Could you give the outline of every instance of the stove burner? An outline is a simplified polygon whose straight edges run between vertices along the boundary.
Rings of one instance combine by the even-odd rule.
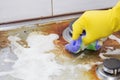
[[[72,32],[68,26],[63,32],[63,38],[68,42],[70,42],[72,39]]]
[[[74,20],[69,24],[69,25],[63,32],[62,34],[64,39],[68,42],[70,42],[72,39],[72,25],[78,18]]]
[[[104,71],[110,74],[117,75],[119,72],[120,74],[120,60],[113,58],[109,59],[108,59],[103,62],[104,68],[103,66]]]
[[[120,80],[120,60],[113,58],[109,58],[111,59],[107,59],[103,61],[103,64],[99,65],[96,71],[97,74],[100,79],[105,80]]]

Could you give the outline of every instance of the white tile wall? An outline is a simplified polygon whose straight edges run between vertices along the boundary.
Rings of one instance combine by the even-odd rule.
[[[105,8],[110,7],[114,5],[115,5],[118,0],[53,0],[53,14],[56,15],[69,13],[74,12],[79,12],[85,10],[97,9],[101,8]]]
[[[0,0],[0,23],[5,22],[13,21],[17,20],[21,20],[25,19],[34,18],[48,16],[52,16],[51,5],[51,0]]]
[[[101,8],[105,8],[110,7],[115,5],[118,0],[0,0],[0,23],[6,22],[10,22],[12,21],[28,19],[42,17],[51,16],[55,15],[71,13],[78,12],[85,10],[97,9]]]

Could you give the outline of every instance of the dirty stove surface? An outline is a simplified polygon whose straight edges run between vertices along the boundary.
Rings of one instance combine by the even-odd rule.
[[[6,31],[1,31],[0,42],[0,80],[101,80],[97,77],[96,72],[96,67],[103,62],[103,58],[101,58],[104,56],[104,58],[113,57],[120,58],[119,54],[117,55],[111,55],[113,54],[108,55],[102,55],[102,57],[100,57],[100,53],[106,53],[108,48],[111,50],[119,49],[120,47],[119,43],[115,40],[108,38],[104,43],[103,47],[98,51],[86,51],[82,53],[75,55],[65,50],[64,45],[68,43],[63,39],[62,34],[63,30],[68,26],[71,21],[72,20],[66,20],[64,21],[60,21],[47,24],[36,24],[31,27],[25,26],[20,28],[8,30]],[[116,32],[118,33],[113,33],[119,38],[120,36],[120,32]]]

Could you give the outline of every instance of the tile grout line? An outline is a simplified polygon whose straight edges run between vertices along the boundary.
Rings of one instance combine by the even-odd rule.
[[[51,0],[51,13],[53,17],[53,0]]]

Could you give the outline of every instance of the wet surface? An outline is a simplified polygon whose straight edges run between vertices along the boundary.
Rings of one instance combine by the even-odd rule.
[[[57,23],[49,24],[47,27],[46,25],[43,27],[39,26],[39,28],[41,31],[46,33],[47,34],[54,33],[59,35],[59,39],[54,41],[54,42],[58,48],[63,50],[63,55],[68,54],[68,56],[70,56],[74,58],[79,57],[77,56],[82,54],[80,53],[79,53],[76,55],[73,54],[66,51],[64,47],[66,43],[67,45],[68,41],[67,43],[63,38],[62,33],[65,28],[68,27],[68,26],[71,21],[67,21],[65,22]],[[82,63],[82,62],[85,63],[90,63],[88,62],[93,61],[93,62],[96,61],[94,62],[98,61],[102,61],[101,60],[98,55],[99,55],[99,51],[89,51],[87,50],[83,53],[85,54],[83,59],[78,60]]]
[[[99,56],[99,54],[101,51],[105,51],[105,47],[107,46],[108,47],[120,48],[120,46],[116,41],[108,39],[108,40],[104,42],[104,47],[103,45],[102,50],[96,51],[89,51],[87,50],[81,53],[79,53],[76,55],[73,54],[65,50],[64,46],[69,42],[67,42],[65,41],[62,36],[62,33],[65,28],[68,27],[68,26],[71,21],[72,20],[65,20],[67,21],[62,21],[43,25],[39,24],[35,25],[32,27],[24,27],[17,29],[7,31],[9,37],[9,35],[17,35],[23,40],[19,42],[18,43],[24,47],[29,47],[26,42],[26,39],[29,34],[29,33],[34,32],[42,32],[42,34],[46,35],[54,33],[54,34],[58,34],[59,36],[60,37],[56,40],[54,40],[54,44],[56,45],[56,49],[51,52],[53,52],[57,55],[56,59],[62,64],[74,64],[72,65],[81,64],[93,64],[91,69],[87,71],[85,70],[81,70],[77,69],[75,70],[79,70],[75,72],[78,74],[80,74],[79,77],[72,79],[72,77],[69,78],[71,78],[70,80],[95,80],[99,80],[96,75],[95,71],[97,66],[97,62],[102,62],[102,60]],[[0,72],[4,72],[11,71],[12,69],[12,67],[17,59],[16,55],[15,54],[11,52],[11,53],[6,52],[7,50],[10,51],[10,48],[5,48],[5,51],[2,47],[0,51]],[[4,73],[3,77],[0,73],[0,80],[20,80],[22,79],[17,79],[13,77],[12,77],[6,73]],[[66,76],[60,75],[62,76],[58,79],[55,80],[65,80],[63,79],[68,78],[68,76],[72,76],[73,75],[69,75],[69,70],[68,70],[64,73]],[[120,32],[114,34],[118,36],[117,37],[120,37],[120,36],[119,36]],[[64,57],[68,57],[68,60],[64,58]]]

